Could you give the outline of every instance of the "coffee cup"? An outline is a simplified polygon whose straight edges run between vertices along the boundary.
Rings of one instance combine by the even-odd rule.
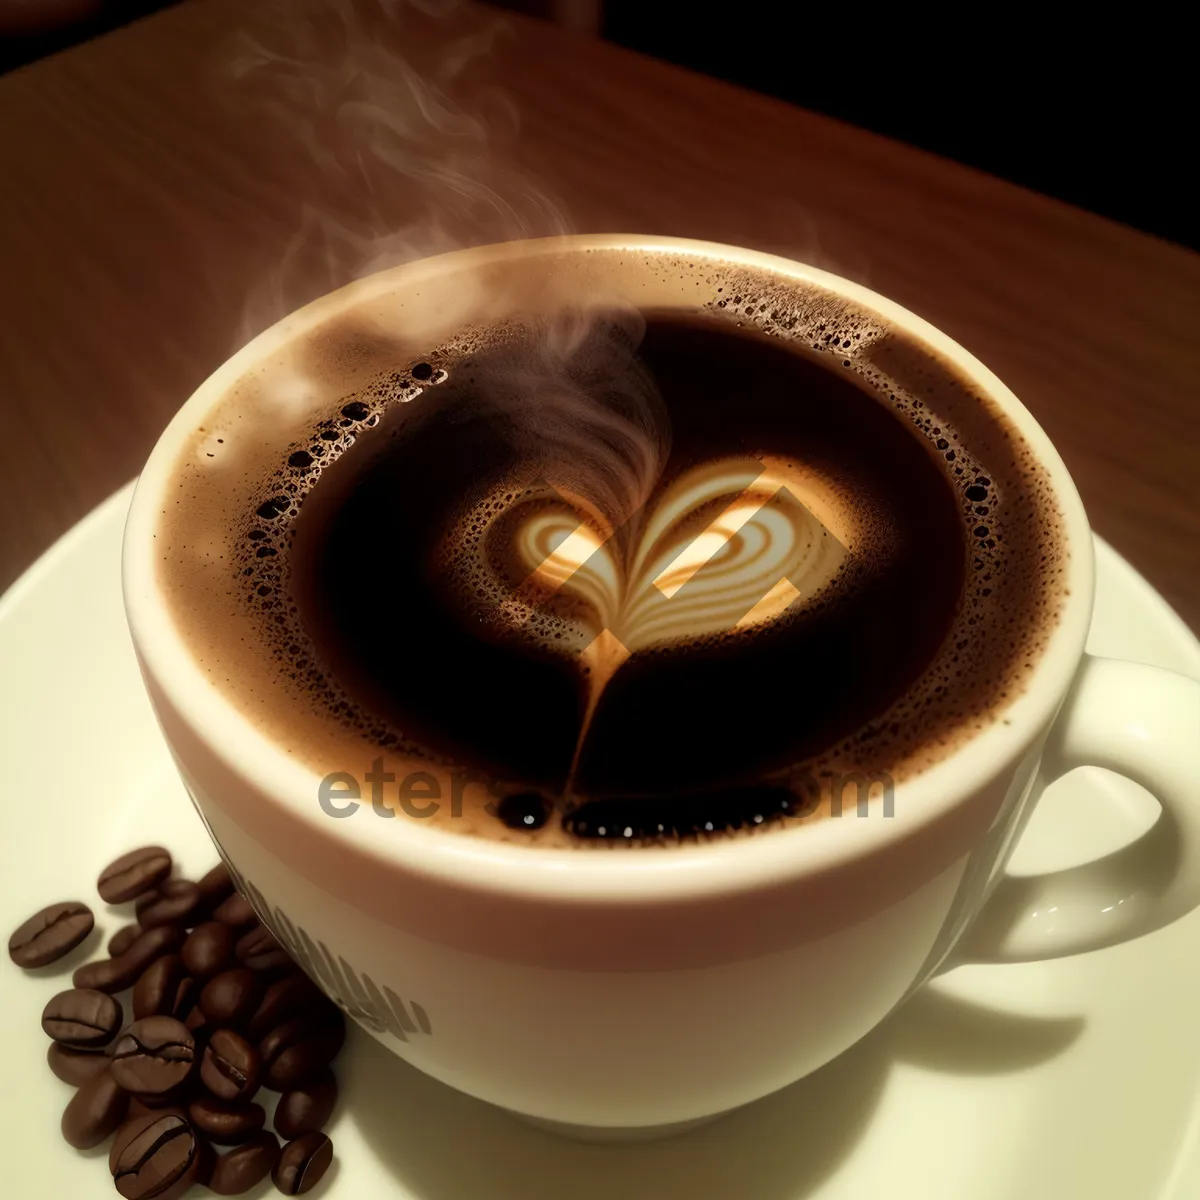
[[[589,235],[467,249],[379,273],[314,302],[260,335],[200,386],[167,428],[140,476],[124,536],[123,571],[126,612],[147,691],[182,778],[219,851],[261,918],[317,983],[383,1045],[440,1081],[548,1127],[585,1136],[651,1136],[709,1119],[801,1079],[851,1046],[933,976],[964,962],[1024,962],[1095,950],[1154,931],[1200,904],[1200,685],[1165,670],[1085,654],[1094,584],[1091,530],[1077,493],[1056,449],[1014,395],[977,359],[922,319],[869,290],[812,267],[744,249],[673,238]],[[178,617],[180,583],[163,570],[162,520],[178,501],[181,460],[218,454],[213,414],[265,371],[291,371],[303,393],[297,346],[343,345],[336,357],[360,383],[380,370],[370,322],[399,302],[412,317],[414,344],[473,320],[482,301],[492,321],[538,278],[544,303],[602,287],[607,301],[685,311],[716,305],[731,271],[768,279],[775,299],[795,293],[894,331],[997,413],[1043,484],[1043,502],[1056,518],[1038,533],[1057,573],[1054,610],[1010,695],[894,785],[751,836],[691,838],[664,848],[581,848],[480,837],[429,820],[377,820],[352,763],[337,782],[298,755],[214,672],[211,648],[228,635],[227,660],[249,653],[219,621],[202,630],[208,655]],[[1158,824],[1125,851],[1069,870],[1015,879],[1004,868],[1042,791],[1054,779],[1081,765],[1107,767],[1144,785],[1163,806]],[[279,407],[273,441],[282,445],[302,397]]]

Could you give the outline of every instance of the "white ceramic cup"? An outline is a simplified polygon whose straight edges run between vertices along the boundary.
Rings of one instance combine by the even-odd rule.
[[[473,249],[380,273],[316,302],[256,338],[199,389],[163,434],[138,483],[124,539],[124,587],[129,624],[151,699],[182,776],[220,851],[262,918],[324,989],[392,1051],[444,1083],[553,1127],[631,1135],[695,1122],[759,1098],[814,1071],[864,1035],[934,973],[962,961],[1030,961],[1099,948],[1155,930],[1200,902],[1200,685],[1170,672],[1084,654],[1093,596],[1092,537],[1076,491],[1054,448],[1023,406],[985,366],[926,322],[880,296],[814,268],[745,250],[663,238],[587,236]],[[181,446],[232,382],[303,334],[374,298],[477,269],[501,279],[508,263],[551,254],[570,257],[617,246],[695,263],[742,263],[847,299],[947,357],[1003,409],[1052,477],[1068,546],[1069,600],[1025,690],[994,723],[905,785],[891,819],[831,820],[720,844],[617,853],[540,850],[445,832],[418,821],[331,820],[315,802],[319,779],[250,724],[199,668],[169,614],[155,574],[153,536]],[[1143,784],[1162,802],[1162,818],[1140,841],[1105,860],[1034,878],[1009,878],[1003,867],[1044,785],[1084,763],[1110,768]],[[694,279],[684,279],[660,302],[695,305]]]

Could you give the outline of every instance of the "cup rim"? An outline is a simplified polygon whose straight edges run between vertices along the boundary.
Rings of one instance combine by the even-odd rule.
[[[227,769],[246,779],[288,819],[304,823],[331,844],[421,877],[498,894],[631,904],[656,897],[683,900],[759,888],[836,868],[897,842],[946,817],[1025,754],[1050,725],[1079,663],[1090,622],[1094,579],[1091,534],[1080,497],[1056,449],[1024,405],[983,363],[931,324],[888,298],[827,271],[762,251],[684,238],[625,234],[584,234],[498,243],[448,252],[378,272],[317,298],[257,335],[209,376],[175,414],[153,449],[137,482],[123,537],[122,578],[127,619],[143,673]],[[232,384],[278,348],[345,308],[447,271],[495,263],[509,258],[597,250],[663,253],[727,265],[752,267],[831,291],[907,333],[951,361],[998,404],[1051,477],[1054,496],[1061,509],[1068,596],[1024,691],[990,724],[946,757],[898,785],[893,819],[825,819],[752,837],[633,853],[530,847],[432,828],[411,820],[393,822],[382,839],[374,821],[332,820],[312,801],[319,778],[258,731],[202,671],[158,598],[151,547],[162,495],[185,439]]]

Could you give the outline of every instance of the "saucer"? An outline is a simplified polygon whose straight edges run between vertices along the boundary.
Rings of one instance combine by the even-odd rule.
[[[342,1095],[331,1126],[336,1164],[311,1196],[337,1200],[738,1200],[917,1200],[1194,1200],[1200,1185],[1200,910],[1159,933],[1101,952],[1047,963],[964,967],[941,977],[839,1059],[806,1080],[693,1132],[656,1142],[602,1146],[558,1138],[427,1078],[354,1029],[336,1066]],[[0,930],[7,932],[47,902],[79,898],[94,906],[98,930],[65,960],[29,974],[0,964],[0,1144],[4,1149],[2,1194],[28,1200],[112,1198],[106,1146],[80,1154],[60,1139],[59,1118],[72,1090],[49,1073],[39,1018],[44,1003],[126,918],[97,900],[93,882],[104,863],[134,845],[158,841],[172,849],[185,875],[205,871],[217,858],[176,775],[142,689],[122,613],[118,551],[131,489],[125,488],[102,505],[43,556],[0,601],[0,691],[4,869],[0,874]],[[1156,808],[1141,789],[1104,771],[1077,771],[1048,790],[1011,865],[1014,871],[1052,870],[1115,848],[1152,823]],[[1173,668],[1200,678],[1200,644],[1146,582],[1106,544],[1097,541],[1098,595],[1089,650]],[[267,1181],[251,1197],[276,1195]]]

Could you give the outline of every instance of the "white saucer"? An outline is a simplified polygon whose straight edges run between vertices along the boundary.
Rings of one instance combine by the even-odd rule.
[[[813,1077],[700,1130],[663,1142],[604,1147],[561,1140],[434,1082],[389,1055],[366,1035],[352,1036],[338,1066],[343,1098],[332,1126],[337,1164],[313,1195],[335,1200],[671,1200],[876,1200],[1195,1200],[1200,1191],[1200,911],[1141,942],[1045,965],[962,968],[935,982],[854,1049]],[[128,488],[110,499],[48,552],[0,602],[0,759],[3,763],[0,931],[6,932],[46,902],[77,898],[94,905],[101,930],[64,961],[29,977],[4,958],[0,970],[0,1193],[15,1200],[87,1200],[115,1195],[102,1149],[80,1155],[61,1141],[57,1123],[71,1090],[49,1073],[39,1020],[42,1005],[121,922],[95,898],[93,880],[106,861],[136,844],[157,840],[175,850],[184,872],[204,871],[216,858],[174,772],[141,688],[121,609],[118,559]],[[1080,771],[1051,790],[1027,834],[1016,866],[1027,870],[1065,864],[1126,840],[1154,817],[1144,793],[1113,776]],[[1200,645],[1143,579],[1100,542],[1098,601],[1089,649],[1175,668],[1200,678]]]

